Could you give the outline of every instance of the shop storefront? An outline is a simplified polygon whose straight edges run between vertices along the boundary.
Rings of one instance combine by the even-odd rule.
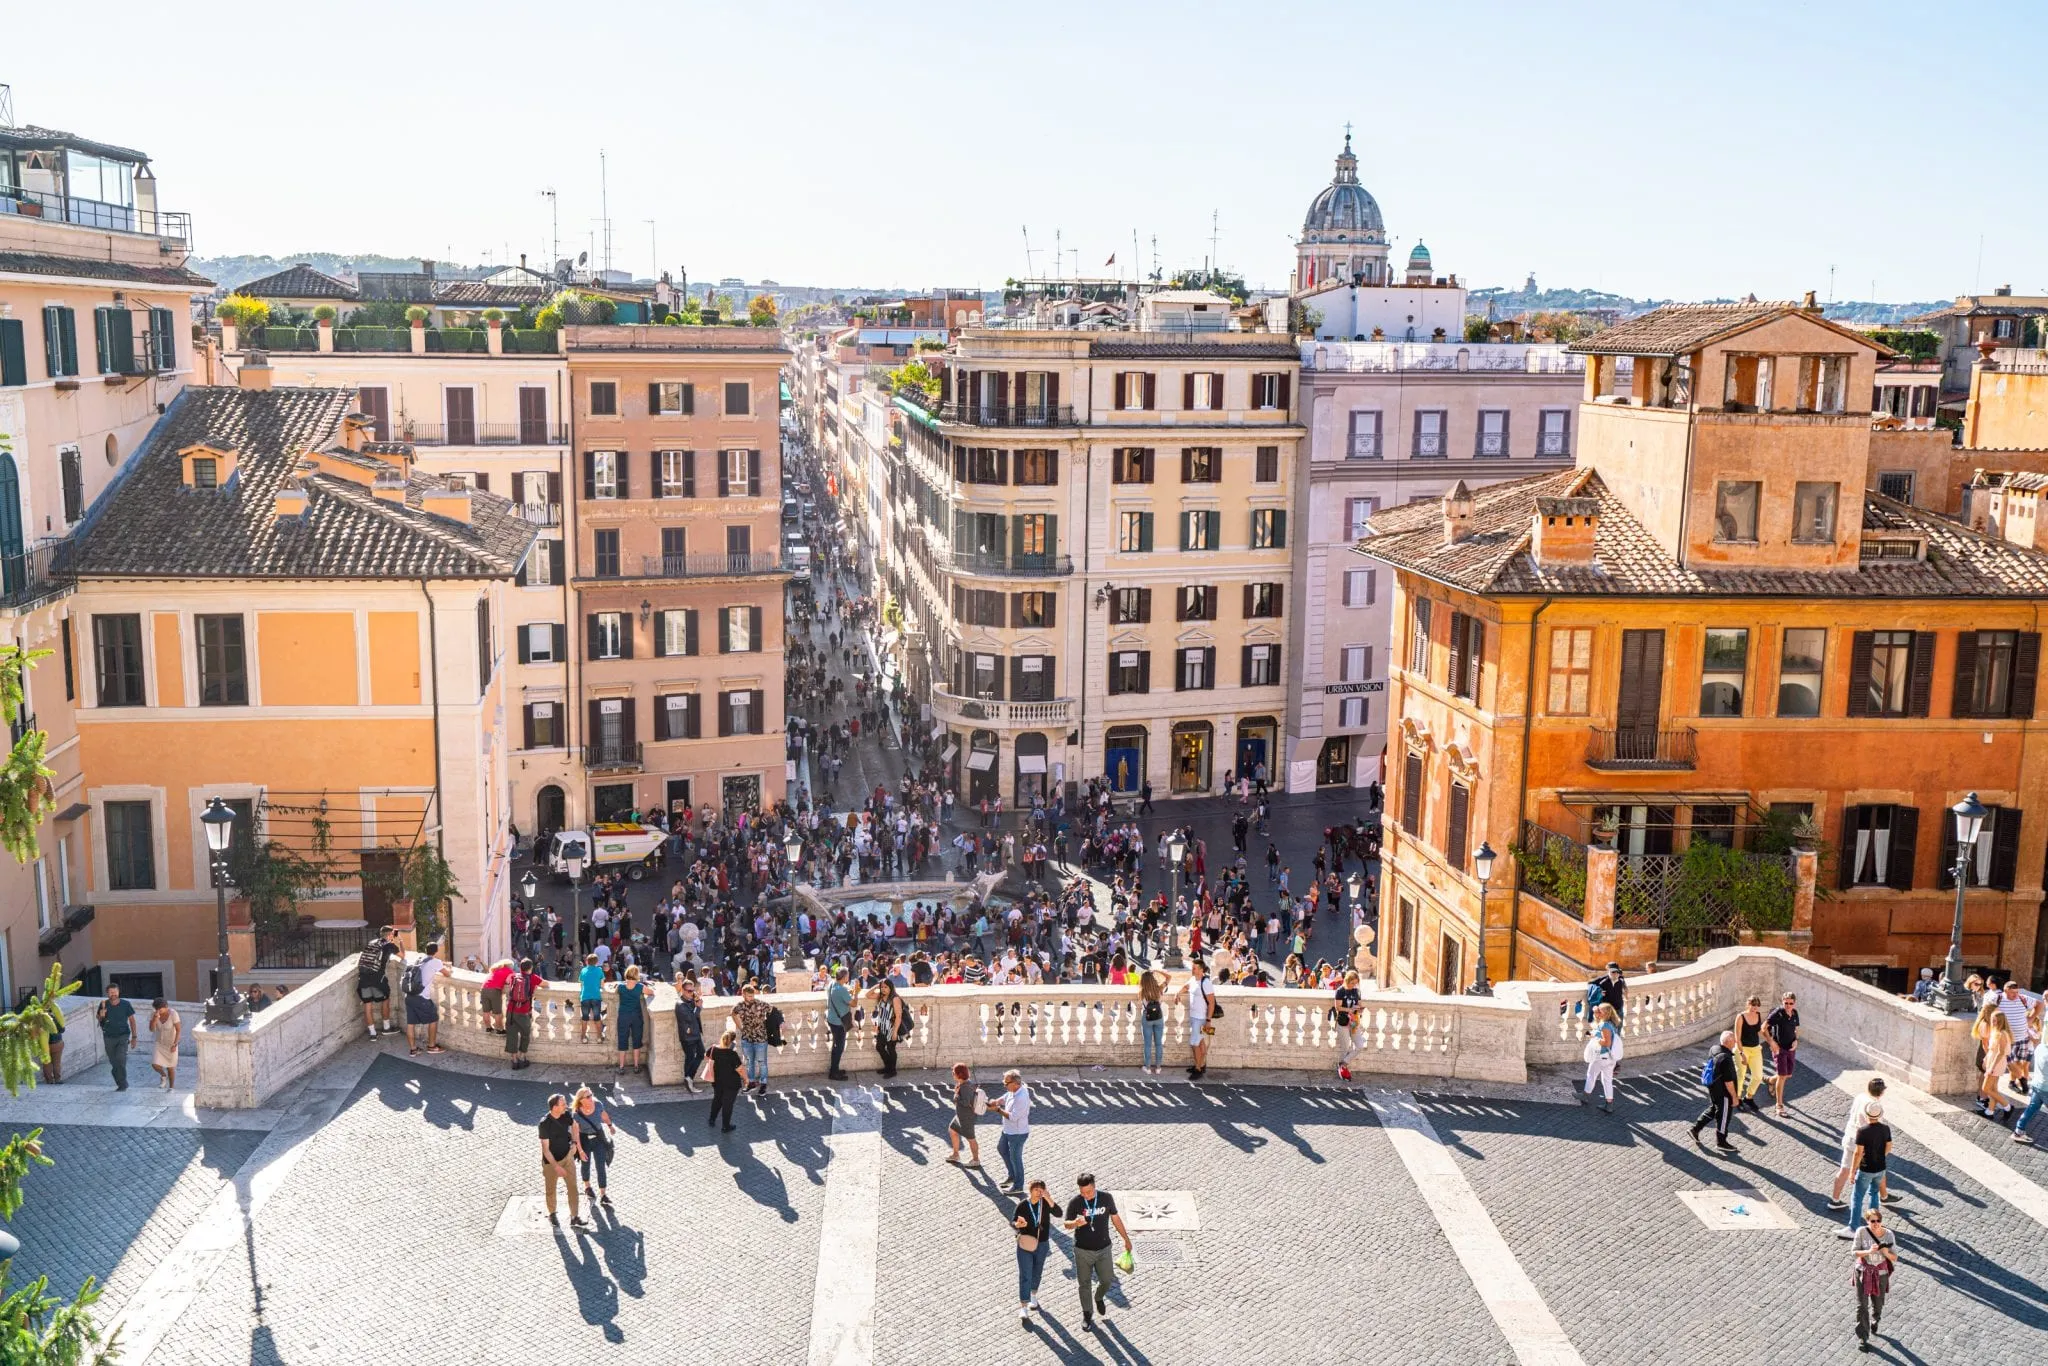
[[[1237,728],[1235,770],[1238,777],[1254,780],[1258,778],[1262,765],[1268,782],[1273,782],[1279,728],[1276,718],[1268,715],[1241,718]]]
[[[1044,734],[1029,732],[1016,736],[1015,757],[1014,805],[1017,810],[1027,810],[1035,799],[1048,799],[1048,740]]]
[[[1110,726],[1105,733],[1105,779],[1113,793],[1136,795],[1144,783],[1147,769],[1149,729],[1139,725]]]
[[[1318,757],[1317,768],[1317,786],[1322,787],[1349,786],[1352,754],[1352,738],[1349,734],[1326,737]]]
[[[1207,792],[1212,786],[1214,730],[1210,722],[1182,722],[1174,724],[1171,735],[1170,768],[1170,790],[1176,794]]]
[[[999,739],[993,731],[977,730],[971,733],[967,754],[968,782],[967,800],[972,803],[997,799],[1000,795],[1000,776],[997,770],[999,751]]]

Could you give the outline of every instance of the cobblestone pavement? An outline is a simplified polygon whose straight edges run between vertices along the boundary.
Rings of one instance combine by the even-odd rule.
[[[108,1315],[118,1310],[154,1265],[174,1246],[186,1227],[264,1138],[260,1131],[118,1128],[50,1124],[40,1140],[57,1166],[33,1166],[23,1184],[24,1204],[8,1226],[24,1245],[14,1264],[15,1280],[47,1274],[52,1292],[70,1299],[89,1275],[103,1287],[102,1307]],[[0,1143],[38,1125],[11,1121],[0,1129]],[[11,1102],[16,1109],[32,1104],[31,1100]]]
[[[1791,1084],[1792,1121],[1741,1117],[1732,1160],[1702,1153],[1685,1132],[1700,1103],[1688,1069],[1627,1078],[1613,1117],[1559,1101],[1558,1081],[1414,1097],[1474,1202],[1461,1227],[1445,1221],[1460,1192],[1419,1187],[1361,1088],[1160,1081],[1112,1075],[1041,1079],[1025,1166],[1064,1199],[1086,1169],[1110,1192],[1167,1192],[1191,1227],[1137,1232],[1139,1267],[1123,1279],[1104,1335],[1084,1335],[1063,1231],[1047,1262],[1038,1327],[1020,1328],[993,1121],[982,1127],[984,1173],[946,1166],[947,1098],[937,1081],[912,1080],[884,1091],[877,1179],[869,1200],[873,1293],[861,1363],[1031,1361],[1529,1363],[1482,1303],[1470,1219],[1494,1224],[1584,1363],[1698,1363],[1705,1342],[1731,1360],[1846,1361],[1854,1351],[1847,1253],[1824,1202],[1846,1096],[1804,1070]],[[533,1123],[570,1071],[536,1066],[533,1081],[429,1067],[384,1054],[370,1068],[143,1366],[311,1366],[376,1358],[483,1364],[533,1354],[668,1363],[684,1353],[771,1363],[807,1361],[816,1298],[867,1293],[819,1258],[828,1205],[844,1214],[834,1126],[839,1093],[803,1086],[740,1102],[737,1133],[720,1141],[705,1128],[706,1100],[640,1091],[616,1098],[615,1209],[587,1234],[525,1216],[540,1191]],[[1879,1353],[1896,1362],[2037,1363],[2048,1348],[2048,1247],[2042,1227],[1909,1140],[1897,1148],[1895,1226],[1905,1255]],[[61,1285],[110,1270],[121,1299],[262,1137],[252,1132],[63,1127],[48,1135],[61,1166],[31,1177],[23,1269],[53,1269]],[[1713,1233],[1678,1199],[1678,1191],[1744,1188],[1790,1217],[1790,1229]],[[2008,1144],[1994,1154],[2028,1174],[2032,1154]]]

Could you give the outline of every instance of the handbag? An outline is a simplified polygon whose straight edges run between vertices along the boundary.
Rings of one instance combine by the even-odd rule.
[[[1026,1253],[1032,1253],[1037,1251],[1040,1245],[1038,1237],[1034,1234],[1019,1234],[1017,1241],[1020,1250]]]

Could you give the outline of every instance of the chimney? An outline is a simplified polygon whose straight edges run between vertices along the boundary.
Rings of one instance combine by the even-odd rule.
[[[1546,497],[1537,499],[1533,521],[1532,552],[1540,567],[1591,566],[1595,561],[1595,541],[1600,517],[1596,499],[1583,497]]]
[[[295,520],[303,517],[309,508],[309,496],[305,488],[296,482],[286,482],[277,487],[274,497],[274,520],[280,522]]]
[[[421,273],[431,280],[435,274],[435,270],[436,262],[431,259],[422,258],[421,263]]]
[[[1994,291],[1994,295],[1998,297],[2009,297],[2012,293],[2012,286],[2008,283],[1997,287]]]
[[[445,488],[425,491],[422,499],[421,510],[429,514],[465,524],[470,524],[472,505],[471,491],[467,488]]]
[[[374,430],[373,420],[361,412],[349,412],[341,418],[341,439],[344,448],[353,453],[360,453],[372,438]]]
[[[1822,313],[1822,308],[1817,304],[1815,291],[1809,289],[1805,292],[1800,306],[1802,311],[1810,313]]]
[[[1459,543],[1471,534],[1471,522],[1473,510],[1473,498],[1465,482],[1461,478],[1442,498],[1445,545]]]
[[[522,270],[526,269],[527,261],[527,253],[520,253],[519,259],[519,263]]]
[[[269,391],[272,387],[273,373],[265,351],[253,349],[246,352],[242,364],[237,373],[237,381],[240,388],[250,391]]]
[[[387,474],[378,474],[373,477],[371,484],[373,496],[380,500],[404,505],[410,482],[404,476],[394,472]]]

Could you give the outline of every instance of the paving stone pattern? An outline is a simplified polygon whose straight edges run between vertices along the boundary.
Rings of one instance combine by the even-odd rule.
[[[263,1133],[233,1130],[121,1128],[60,1125],[45,1127],[41,1142],[55,1167],[32,1167],[23,1185],[24,1203],[8,1226],[24,1245],[14,1267],[14,1281],[48,1274],[53,1293],[70,1299],[89,1275],[103,1287],[102,1316],[115,1312],[263,1139]],[[12,1122],[0,1127],[0,1143],[39,1126]],[[32,1096],[14,1105],[32,1105]]]
[[[1695,1075],[1689,1069],[1634,1079],[1620,1090],[1612,1117],[1590,1108],[1429,1098],[1423,1108],[1586,1362],[1598,1366],[1694,1365],[1706,1359],[1818,1363],[1872,1359],[1909,1362],[2039,1363],[2048,1345],[2048,1249],[2041,1229],[1906,1139],[1894,1144],[1894,1188],[1903,1198],[1888,1220],[1904,1259],[1882,1326],[1890,1339],[1867,1359],[1856,1351],[1849,1253],[1833,1232],[1847,1215],[1825,1207],[1849,1096],[1803,1071],[1787,1085],[1795,1116],[1783,1123],[1743,1113],[1730,1128],[1739,1153],[1717,1157],[1695,1147],[1686,1130],[1704,1103]],[[1739,1186],[1761,1190],[1798,1225],[1785,1232],[1712,1233],[1675,1197],[1678,1190]]]

